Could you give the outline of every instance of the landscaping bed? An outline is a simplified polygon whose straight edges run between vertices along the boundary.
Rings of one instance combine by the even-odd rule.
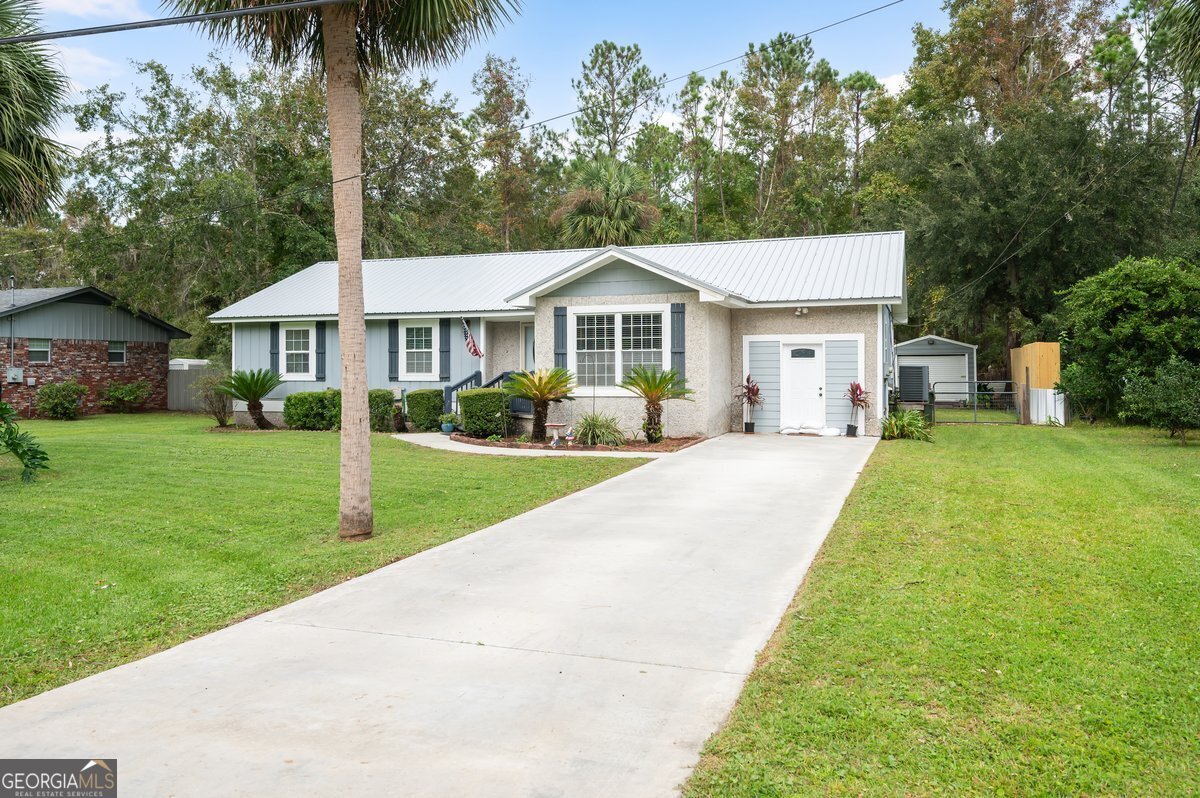
[[[450,437],[453,441],[474,445],[499,448],[526,449],[559,449],[584,452],[593,451],[620,451],[657,453],[680,451],[707,439],[701,436],[687,437],[665,438],[659,443],[649,443],[645,441],[630,441],[619,447],[602,445],[585,446],[574,443],[568,445],[564,438],[558,447],[553,447],[549,441],[545,443],[534,443],[517,436],[511,436],[496,440],[477,438],[455,432]]]

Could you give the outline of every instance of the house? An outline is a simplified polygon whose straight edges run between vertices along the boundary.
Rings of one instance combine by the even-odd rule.
[[[131,311],[120,306],[114,297],[92,286],[77,287],[18,289],[0,293],[0,361],[3,365],[0,398],[24,414],[33,415],[37,391],[42,385],[74,379],[90,388],[83,400],[83,413],[99,412],[101,392],[110,382],[126,383],[146,378],[155,388],[146,406],[151,409],[167,409],[168,347],[170,340],[190,337],[188,333],[146,313]]]
[[[670,402],[664,417],[668,435],[715,435],[742,427],[742,411],[732,392],[748,373],[759,382],[765,402],[755,415],[757,432],[846,427],[852,410],[844,395],[850,382],[861,381],[873,399],[865,424],[867,433],[878,434],[878,408],[886,408],[891,376],[893,322],[906,319],[904,233],[886,232],[799,238],[375,260],[363,263],[368,377],[370,388],[447,388],[448,396],[461,387],[498,383],[506,371],[564,366],[577,376],[576,401],[552,406],[550,420],[570,423],[592,409],[616,415],[627,431],[641,428],[642,403],[618,385],[624,372],[637,363],[679,369],[695,393],[691,402]],[[274,368],[285,380],[263,407],[278,415],[286,394],[339,386],[339,354],[336,324],[336,262],[311,266],[210,316],[211,321],[232,326],[234,369]],[[482,354],[475,358],[464,345],[465,322]]]
[[[927,335],[895,344],[897,367],[906,370],[910,367],[926,367],[927,373],[926,385],[921,386],[925,392],[932,391],[937,402],[966,402],[973,393],[977,377],[976,354],[978,346],[933,335]],[[915,396],[912,401],[924,401]]]

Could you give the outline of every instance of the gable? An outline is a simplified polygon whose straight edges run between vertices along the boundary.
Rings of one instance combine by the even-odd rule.
[[[120,308],[89,302],[62,301],[38,306],[13,314],[13,333],[15,337],[81,340],[113,340],[155,342],[166,342],[170,340],[170,333],[163,327]]]
[[[678,282],[623,261],[614,261],[579,277],[544,295],[548,297],[580,297],[658,294],[690,291],[695,290]]]

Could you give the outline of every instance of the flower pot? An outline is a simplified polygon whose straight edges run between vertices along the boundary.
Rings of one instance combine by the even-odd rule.
[[[441,430],[443,434],[448,435],[454,432],[455,425],[451,423],[441,424]]]
[[[749,434],[753,434],[755,430],[755,422],[744,422],[744,433]]]
[[[858,428],[857,425],[852,424],[848,424],[846,428],[846,437],[857,437]]]

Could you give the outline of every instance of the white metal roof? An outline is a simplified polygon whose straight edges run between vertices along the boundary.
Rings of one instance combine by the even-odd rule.
[[[367,316],[514,311],[526,309],[509,301],[608,251],[619,257],[628,252],[633,263],[640,261],[704,286],[710,286],[739,304],[806,302],[903,302],[904,292],[904,232],[883,232],[811,237],[608,248],[371,260],[363,264],[365,308]],[[267,318],[336,316],[336,263],[322,261],[211,315],[213,321]]]

